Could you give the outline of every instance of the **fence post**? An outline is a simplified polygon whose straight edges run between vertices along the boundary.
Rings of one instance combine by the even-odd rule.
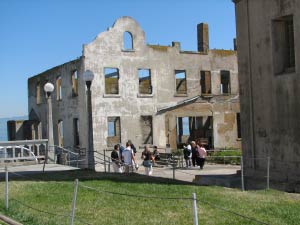
[[[70,220],[70,225],[73,225],[74,224],[74,220],[76,207],[77,189],[78,191],[78,179],[75,179],[74,191],[73,196],[72,206]]]
[[[9,190],[8,181],[8,169],[6,165],[5,168],[5,206],[7,211],[8,209],[8,200],[9,196],[8,194]]]
[[[197,204],[196,193],[192,193],[193,203],[193,211],[194,225],[198,225],[198,217]]]
[[[241,188],[243,192],[245,190],[244,185],[244,178],[243,163],[243,157],[242,155],[240,161],[241,159]]]
[[[172,166],[173,164],[173,179],[175,179],[175,163],[173,162]]]
[[[78,169],[79,164],[78,160],[79,162],[79,152],[77,155],[77,159],[76,166]]]
[[[267,190],[269,190],[269,185],[270,171],[270,158],[268,155],[267,160]]]
[[[106,174],[106,150],[104,148],[104,171]]]

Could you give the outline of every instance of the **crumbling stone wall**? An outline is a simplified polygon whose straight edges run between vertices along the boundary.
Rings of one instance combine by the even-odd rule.
[[[212,115],[214,120],[214,147],[222,148],[226,146],[235,147],[240,147],[240,142],[237,138],[236,132],[236,120],[232,119],[239,110],[238,90],[237,56],[236,51],[209,49],[208,36],[198,40],[198,45],[205,44],[203,51],[182,51],[179,42],[172,42],[171,46],[150,45],[146,44],[146,37],[144,32],[136,21],[129,17],[122,17],[116,21],[112,27],[101,33],[91,42],[83,46],[83,54],[81,58],[51,69],[28,79],[29,111],[31,115],[41,121],[43,125],[43,137],[47,137],[47,109],[46,100],[43,95],[40,104],[37,104],[35,87],[39,81],[43,86],[47,80],[55,84],[57,76],[61,76],[62,90],[62,100],[57,100],[57,90],[52,93],[54,130],[55,143],[58,143],[57,120],[63,120],[64,128],[64,142],[66,146],[73,145],[72,119],[79,118],[80,124],[80,147],[87,147],[87,119],[85,93],[85,85],[82,77],[84,70],[90,70],[95,75],[91,85],[92,97],[92,107],[94,150],[100,151],[111,146],[120,140],[123,145],[129,138],[137,146],[147,143],[158,145],[163,147],[170,143],[172,148],[176,148],[176,117],[180,115],[189,116],[206,115]],[[211,92],[206,97],[202,96],[200,79],[202,71],[210,71],[211,82]],[[230,93],[224,95],[221,91],[221,81],[220,74],[222,70],[229,71],[230,75]],[[185,92],[176,93],[175,70],[185,71],[185,78],[182,82],[186,88]],[[74,69],[78,70],[78,97],[72,96],[72,87],[70,75]],[[123,37],[125,32],[129,32],[132,39],[132,49],[125,49]],[[150,71],[151,79],[139,80],[138,69],[145,69]],[[184,106],[179,103],[200,96],[199,102]],[[108,122],[111,117],[119,118],[120,123],[117,127],[109,128],[109,126],[117,126]],[[120,129],[120,137],[108,135],[108,129]],[[162,112],[162,108],[168,108],[179,104],[180,107]],[[204,25],[205,32],[201,35],[208,35],[208,25]]]

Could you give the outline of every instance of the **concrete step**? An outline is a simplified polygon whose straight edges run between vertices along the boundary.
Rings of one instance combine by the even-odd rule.
[[[201,185],[210,186],[219,186],[233,188],[240,188],[241,186],[241,177],[235,174],[231,175],[196,175],[195,178],[194,182]]]

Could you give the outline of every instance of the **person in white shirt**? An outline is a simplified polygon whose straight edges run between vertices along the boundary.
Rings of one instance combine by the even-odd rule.
[[[185,145],[184,148],[184,152],[183,150],[184,156],[184,158],[186,162],[186,167],[188,167],[186,168],[191,167],[192,163],[191,159],[192,157],[192,148],[190,144],[188,142],[186,147]]]
[[[124,172],[128,174],[130,171],[131,168],[133,172],[133,167],[134,167],[136,163],[135,164],[135,159],[133,150],[131,148],[130,143],[127,142],[126,144],[126,148],[125,149],[122,153],[122,157],[124,162],[125,171]]]

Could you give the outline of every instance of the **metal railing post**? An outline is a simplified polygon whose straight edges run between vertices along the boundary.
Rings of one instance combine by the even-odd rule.
[[[268,191],[270,187],[269,186],[269,182],[270,178],[269,180],[270,176],[270,158],[268,155],[267,160],[267,189]]]
[[[245,190],[244,185],[244,178],[243,163],[243,157],[242,155],[240,161],[241,159],[241,188],[243,192]]]
[[[111,170],[110,171],[111,168],[111,161],[109,157],[108,158],[108,171],[110,174]]]
[[[76,207],[77,189],[78,191],[78,179],[75,179],[74,191],[73,196],[72,206],[70,218],[70,225],[73,225],[74,224],[74,220]]]
[[[194,225],[198,225],[198,215],[197,206],[196,193],[192,193],[193,203],[193,213]]]

